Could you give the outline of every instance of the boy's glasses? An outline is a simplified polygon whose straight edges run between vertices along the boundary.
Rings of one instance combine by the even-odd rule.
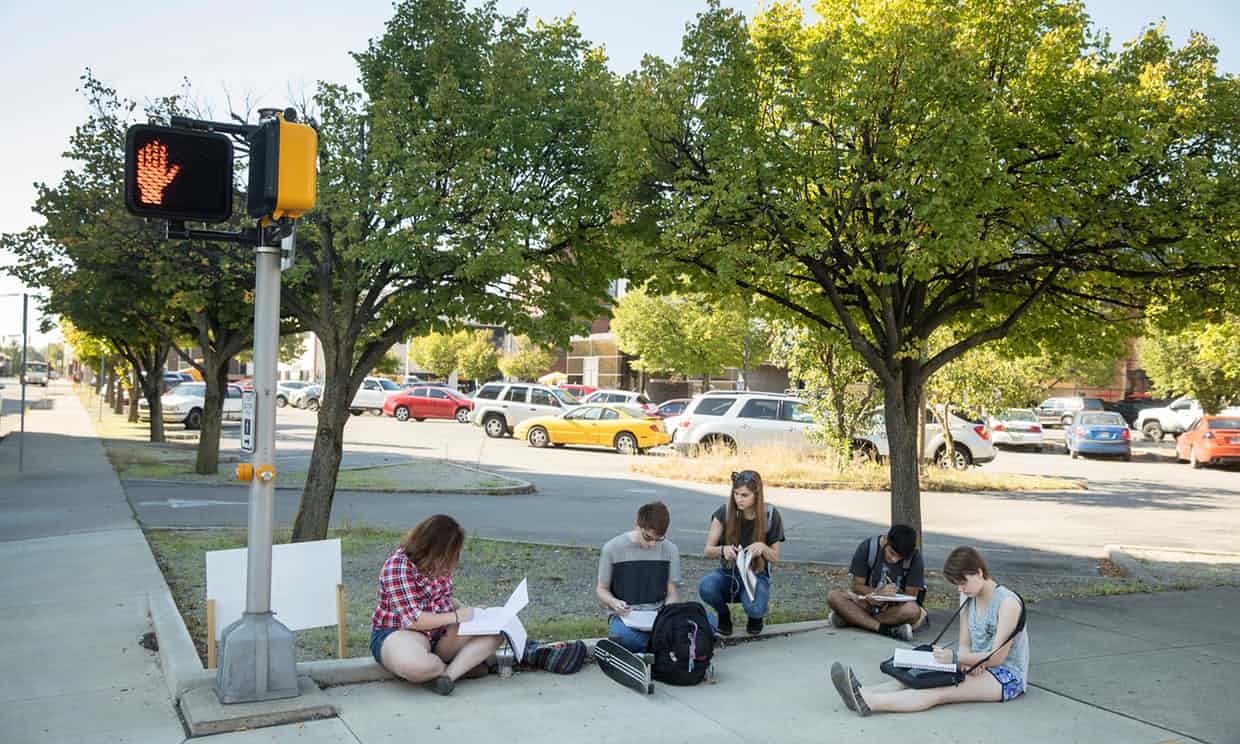
[[[649,534],[643,529],[640,533],[643,541],[651,543],[656,543],[664,541],[666,538],[666,536],[653,536]]]

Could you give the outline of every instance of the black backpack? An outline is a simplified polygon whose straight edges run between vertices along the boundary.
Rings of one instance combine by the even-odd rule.
[[[686,686],[698,684],[705,678],[713,656],[714,634],[704,607],[699,602],[683,602],[663,606],[657,615],[651,630],[650,650],[654,657],[651,672],[654,679],[668,684]]]

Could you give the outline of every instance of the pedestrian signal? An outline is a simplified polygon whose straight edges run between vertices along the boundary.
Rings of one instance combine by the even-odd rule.
[[[127,131],[125,155],[125,205],[130,213],[143,217],[212,223],[225,222],[232,214],[233,186],[233,150],[231,141],[226,135],[149,125],[134,125]]]
[[[286,119],[286,114],[278,113],[272,117],[264,120],[250,136],[250,163],[247,211],[251,217],[263,219],[297,218],[314,207],[315,201],[317,150],[317,134],[312,127]]]

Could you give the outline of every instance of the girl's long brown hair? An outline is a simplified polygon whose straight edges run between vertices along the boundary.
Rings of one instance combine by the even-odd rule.
[[[724,545],[739,545],[742,517],[736,506],[735,492],[738,487],[747,487],[755,493],[754,505],[755,513],[753,537],[755,541],[765,541],[766,526],[765,521],[765,507],[762,477],[755,471],[748,470],[732,474],[732,490],[729,497],[724,528]],[[760,572],[765,569],[765,558],[757,557],[750,564],[753,571]]]
[[[427,518],[406,534],[400,542],[399,547],[419,570],[429,576],[448,576],[454,571],[459,561],[465,535],[464,531],[453,517],[442,514],[438,514]]]

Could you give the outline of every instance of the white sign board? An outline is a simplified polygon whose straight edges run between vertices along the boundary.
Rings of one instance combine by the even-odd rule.
[[[241,449],[246,452],[255,453],[256,413],[256,391],[249,390],[242,393],[241,431],[240,435]]]
[[[341,544],[338,539],[274,545],[272,552],[271,608],[279,621],[292,631],[337,625],[336,588],[342,581]],[[215,602],[215,634],[218,641],[224,628],[241,617],[245,609],[247,570],[247,548],[206,552],[207,599]]]

